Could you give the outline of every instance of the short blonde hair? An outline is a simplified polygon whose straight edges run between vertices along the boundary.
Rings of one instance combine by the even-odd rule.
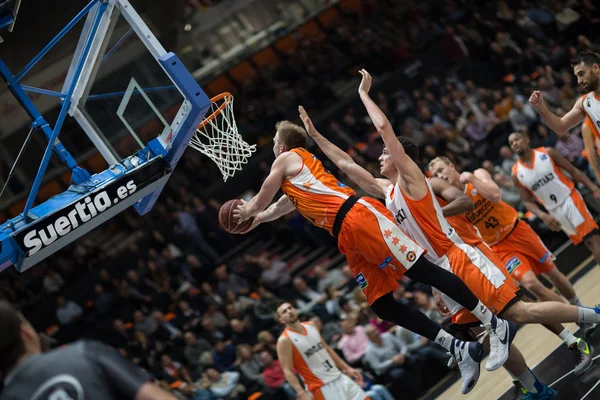
[[[431,170],[434,164],[438,162],[442,162],[449,166],[453,164],[451,160],[447,157],[443,156],[438,156],[429,162],[428,167],[429,170]]]
[[[289,150],[296,148],[306,148],[308,139],[308,135],[305,129],[298,125],[286,120],[277,122],[276,126],[276,130],[279,134],[279,138],[282,144]]]

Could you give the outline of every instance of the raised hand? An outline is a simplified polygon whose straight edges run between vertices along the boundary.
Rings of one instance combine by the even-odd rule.
[[[362,75],[362,79],[358,90],[359,94],[368,94],[370,90],[372,82],[372,78],[370,74],[364,69],[362,69],[358,72]]]
[[[316,131],[311,119],[308,115],[306,111],[303,106],[299,106],[298,110],[299,110],[300,117],[308,134],[312,137]]]
[[[539,91],[534,91],[530,97],[529,102],[534,108],[539,109],[544,103],[543,94]]]

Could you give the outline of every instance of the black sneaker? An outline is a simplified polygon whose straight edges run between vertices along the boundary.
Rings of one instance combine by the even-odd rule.
[[[517,380],[513,380],[513,384],[512,395],[513,400],[519,400],[523,399],[527,392],[521,383]]]

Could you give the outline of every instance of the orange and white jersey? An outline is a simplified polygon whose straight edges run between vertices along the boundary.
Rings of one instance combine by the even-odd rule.
[[[526,165],[519,160],[513,167],[512,172],[522,186],[529,190],[539,203],[540,203],[549,211],[559,207],[566,200],[570,197],[571,193],[574,189],[574,185],[573,181],[566,177],[562,170],[557,166],[544,148],[532,149],[533,154],[530,166]]]
[[[448,222],[455,230],[459,237],[467,244],[474,247],[484,243],[484,241],[479,231],[476,226],[472,225],[468,220],[464,214],[454,215],[456,216],[444,217]],[[438,196],[435,197],[441,207],[445,206],[450,203]]]
[[[495,203],[487,199],[479,193],[470,182],[465,187],[465,194],[470,197],[474,205],[474,210],[465,213],[465,216],[470,223],[476,226],[484,240],[487,244],[491,246],[496,244],[503,240],[513,229],[518,219],[518,213],[514,208],[502,201]]]
[[[289,151],[302,157],[303,165],[299,173],[295,176],[284,181],[281,187],[282,191],[290,200],[296,209],[307,219],[317,226],[325,229],[332,233],[333,226],[337,212],[346,199],[355,194],[355,191],[346,185],[338,181],[336,177],[326,171],[322,164],[313,154],[302,148],[296,148]]]
[[[303,379],[309,391],[313,391],[340,377],[341,373],[335,364],[333,360],[322,343],[321,335],[315,326],[309,322],[305,322],[301,324],[305,332],[297,332],[287,328],[281,334],[286,336],[292,341],[293,357],[293,365],[295,370]]]
[[[439,261],[454,245],[464,243],[453,228],[444,217],[440,206],[427,179],[425,179],[427,190],[425,196],[419,200],[413,200],[404,194],[398,184],[390,184],[386,193],[386,207],[392,212],[399,227],[417,243],[426,249],[425,257],[433,262]]]
[[[583,108],[587,116],[585,123],[590,127],[595,136],[596,147],[600,147],[599,145],[600,141],[600,98],[597,97],[594,92],[590,92],[582,97],[581,101],[582,101]]]

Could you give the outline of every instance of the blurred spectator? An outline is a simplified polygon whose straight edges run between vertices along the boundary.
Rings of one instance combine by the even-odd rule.
[[[105,293],[103,285],[97,284],[94,288],[96,296],[94,303],[94,307],[98,314],[103,315],[110,311],[114,303],[114,299],[112,293]]]
[[[317,290],[320,292],[325,292],[327,287],[331,286],[337,289],[341,287],[346,284],[347,280],[341,271],[337,269],[327,270],[322,266],[318,265],[312,270],[317,280]]]
[[[236,360],[236,351],[235,346],[228,341],[221,340],[217,340],[214,347],[213,356],[213,360],[215,368],[221,372],[234,370],[234,364]]]
[[[260,361],[264,367],[262,374],[263,381],[268,388],[274,391],[278,391],[281,390],[290,400],[295,399],[296,395],[295,391],[287,382],[282,368],[278,360],[274,360],[270,352],[265,350],[260,353],[259,356]]]
[[[249,294],[249,289],[247,283],[241,277],[234,273],[228,273],[226,264],[221,264],[215,271],[215,276],[218,281],[217,286],[218,291],[220,296],[224,296],[227,291],[230,290],[236,293],[243,295]]]
[[[256,385],[261,387],[265,384],[262,376],[262,371],[263,367],[258,358],[252,351],[252,347],[247,344],[241,344],[236,347],[237,358],[236,363],[239,367],[244,378]]]
[[[157,331],[159,326],[156,320],[150,316],[146,316],[140,311],[138,310],[133,313],[134,329],[142,331],[146,336],[152,336]]]
[[[48,269],[46,276],[43,279],[43,284],[46,291],[51,294],[55,293],[59,291],[64,287],[65,283],[63,279],[57,272],[52,269]]]
[[[208,368],[204,374],[201,382],[200,387],[207,389],[218,399],[237,399],[241,398],[241,394],[245,391],[245,387],[239,383],[240,375],[239,373],[234,371],[220,372],[213,368]]]
[[[566,131],[557,135],[558,139],[555,146],[557,151],[579,169],[585,170],[587,168],[587,164],[582,155],[584,149],[584,145],[583,141],[579,135]]]
[[[369,340],[365,332],[365,329],[361,326],[356,326],[355,320],[351,319],[347,319],[340,322],[340,327],[343,334],[338,343],[338,347],[342,352],[346,361],[352,366],[357,367],[357,363],[361,361],[369,344]]]
[[[366,333],[370,341],[367,347],[365,355],[365,360],[379,377],[384,377],[393,383],[395,389],[392,393],[404,392],[407,397],[409,393],[415,395],[420,392],[424,365],[421,359],[417,358],[410,359],[406,357],[407,349],[406,344],[400,342],[398,338],[388,332],[381,334],[377,328],[369,324],[366,328]]]
[[[430,288],[426,285],[418,283],[413,286],[413,300],[414,304],[420,311],[426,315],[433,321],[437,323],[442,322],[442,316],[440,315],[434,300],[430,292]]]
[[[79,305],[72,301],[67,301],[64,296],[58,296],[57,301],[58,306],[56,310],[56,316],[61,325],[72,325],[76,323],[82,316],[83,310]]]
[[[213,349],[210,343],[206,340],[202,338],[197,338],[195,334],[191,332],[186,332],[184,335],[185,345],[183,352],[186,360],[189,365],[195,368],[202,366],[207,366],[209,361],[212,361],[212,355]]]

